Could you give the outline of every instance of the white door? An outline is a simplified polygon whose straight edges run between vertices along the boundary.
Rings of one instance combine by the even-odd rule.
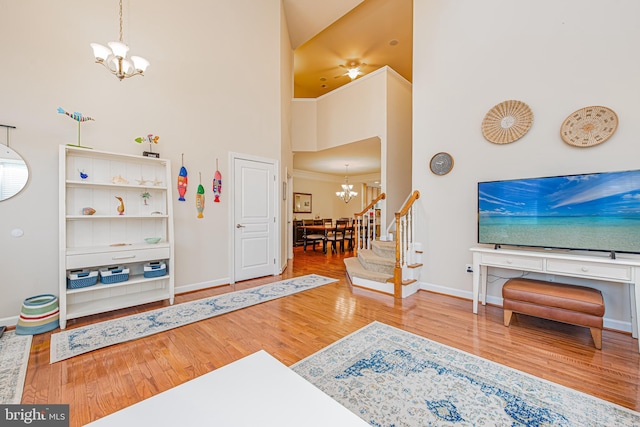
[[[275,211],[275,164],[268,161],[253,160],[235,157],[233,161],[234,175],[234,202],[233,206],[234,246],[234,281],[240,281],[275,274],[276,265],[275,252],[277,245],[275,229],[276,224]]]

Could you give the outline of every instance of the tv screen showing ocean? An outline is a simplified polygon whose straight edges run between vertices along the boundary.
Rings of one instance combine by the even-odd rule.
[[[501,244],[505,245],[594,250],[625,252],[640,252],[640,218],[584,217],[580,218],[570,217],[485,217],[479,224],[479,243]]]
[[[640,170],[632,171],[613,172],[487,182],[478,183],[478,243],[509,245],[640,253]]]

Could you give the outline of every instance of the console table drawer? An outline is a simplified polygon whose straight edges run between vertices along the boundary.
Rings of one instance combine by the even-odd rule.
[[[72,255],[67,256],[67,268],[71,269],[78,268],[85,266],[97,266],[110,265],[166,259],[170,257],[170,250],[167,246],[166,248],[159,248],[132,250],[115,251],[111,252],[95,253]]]
[[[593,263],[583,263],[579,261],[559,260],[547,259],[547,273],[555,273],[581,277],[590,277],[603,280],[610,280],[626,282],[632,282],[631,278],[632,274],[631,267],[622,265],[601,264]]]
[[[523,257],[501,254],[488,254],[484,253],[482,256],[481,263],[490,266],[533,271],[543,271],[543,259],[539,258]]]

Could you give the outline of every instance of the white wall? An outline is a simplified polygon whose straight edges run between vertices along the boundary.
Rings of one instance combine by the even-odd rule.
[[[283,88],[281,66],[287,47],[283,43],[281,2],[277,0],[242,0],[219,2],[200,0],[169,2],[142,0],[124,2],[124,39],[130,46],[132,54],[146,57],[151,63],[146,75],[121,82],[94,63],[89,42],[105,43],[118,38],[118,3],[111,0],[49,2],[23,0],[0,2],[0,48],[2,52],[0,111],[0,122],[18,127],[12,133],[12,147],[26,158],[31,174],[27,188],[17,196],[0,204],[0,272],[0,321],[18,315],[23,298],[42,293],[58,293],[57,145],[76,142],[77,123],[55,111],[58,106],[92,116],[96,121],[82,124],[82,144],[103,150],[139,154],[147,148],[134,142],[134,138],[149,133],[160,135],[159,144],[153,148],[171,161],[175,180],[183,153],[190,180],[187,202],[174,202],[176,246],[176,286],[228,283],[228,270],[229,174],[228,155],[230,151],[279,160],[281,143],[289,137],[281,132],[282,98],[290,99],[291,88]],[[207,191],[204,219],[196,219],[194,195],[200,171]],[[223,178],[222,202],[214,204],[210,183],[216,168],[216,158]],[[12,238],[9,232],[15,228],[24,229],[24,237]]]
[[[292,114],[292,144],[294,151],[318,151],[374,137],[386,138],[386,83],[386,75],[390,68],[384,67],[374,72],[366,75],[320,97],[313,99],[304,98],[298,99],[293,99]]]
[[[385,211],[381,220],[385,226],[381,231],[381,235],[386,235],[386,227],[395,220],[394,213],[399,211],[407,198],[412,192],[412,166],[410,154],[412,150],[412,85],[391,69],[387,76],[386,132],[387,137],[382,150],[386,155],[384,173],[381,181],[383,185],[382,189],[386,194]]]
[[[384,67],[352,82],[317,98],[317,150],[322,150],[377,136],[384,142],[386,138],[386,97],[387,89],[386,74],[389,67]]]
[[[293,99],[293,120],[292,145],[295,151],[318,151],[378,136],[381,142],[381,166],[382,190],[388,194],[381,217],[383,225],[393,220],[393,213],[401,207],[402,203],[411,192],[411,164],[409,160],[411,153],[411,84],[391,68],[385,66],[350,83],[313,100],[307,99]]]
[[[280,267],[282,271],[286,266],[290,248],[290,232],[288,231],[291,218],[291,213],[289,207],[290,201],[289,192],[286,188],[288,177],[293,168],[293,155],[291,135],[292,127],[292,109],[291,100],[293,96],[293,51],[291,46],[283,4],[281,4],[281,70],[281,119],[280,174],[280,182],[277,186],[280,193],[280,228],[279,232],[280,254]]]
[[[318,151],[317,138],[318,121],[317,103],[316,99],[300,98],[302,99],[293,99],[292,104],[292,120],[291,124],[292,146],[294,151]]]
[[[638,168],[638,136],[640,123],[635,117],[640,103],[640,57],[635,53],[640,34],[637,18],[640,14],[640,2],[633,0],[606,2],[591,0],[521,0],[516,2],[508,0],[414,0],[413,183],[423,196],[418,200],[421,218],[417,237],[424,245],[425,268],[420,279],[428,285],[443,287],[451,293],[471,297],[471,274],[465,273],[464,266],[472,261],[469,248],[476,245],[476,183],[480,181]],[[573,111],[591,105],[606,105],[618,113],[620,124],[616,134],[607,142],[591,148],[575,148],[564,143],[559,136],[560,123]],[[530,106],[534,114],[534,125],[523,138],[511,144],[497,145],[486,141],[481,132],[481,120],[492,106],[509,99],[521,100]],[[629,322],[627,286],[600,284],[605,295],[606,317],[610,324]],[[441,177],[430,174],[428,160],[438,151],[450,152],[456,161],[453,172]],[[502,278],[489,286],[489,294],[498,297]]]
[[[350,183],[354,185],[354,190],[359,194],[347,203],[345,203],[335,195],[335,192],[341,190],[341,185],[344,181],[339,179],[334,176],[314,173],[310,173],[305,171],[294,171],[293,190],[295,192],[312,194],[312,211],[310,214],[304,213],[294,213],[294,219],[330,218],[335,219],[342,217],[354,218],[354,213],[362,211],[362,183],[358,181],[358,177],[350,177]]]

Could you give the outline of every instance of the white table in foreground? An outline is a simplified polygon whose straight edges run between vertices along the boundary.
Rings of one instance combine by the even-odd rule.
[[[492,267],[587,279],[625,284],[629,285],[629,295],[631,314],[632,336],[637,339],[640,328],[640,320],[637,315],[640,311],[640,260],[620,258],[614,259],[603,256],[585,256],[552,252],[543,250],[517,250],[495,249],[483,247],[470,248],[473,254],[473,313],[477,314],[480,295],[482,304],[486,306],[487,278],[487,268]],[[638,344],[640,352],[640,339]]]
[[[369,426],[366,422],[331,398],[266,352],[260,351],[168,390],[89,424],[90,427],[165,426],[268,427],[322,427],[333,426],[348,427]]]

